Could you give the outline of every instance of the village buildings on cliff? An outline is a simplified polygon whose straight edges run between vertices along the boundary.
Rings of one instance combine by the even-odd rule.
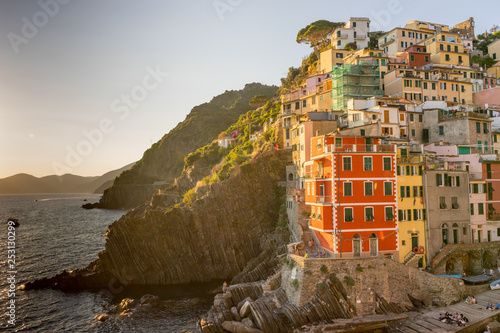
[[[420,21],[411,21],[403,27],[395,28],[379,36],[374,47],[370,42],[370,19],[362,17],[351,17],[343,27],[336,28],[331,34],[331,46],[320,53],[316,69],[301,86],[282,94],[282,147],[292,150],[294,164],[288,169],[287,209],[294,240],[299,242],[305,233],[332,258],[367,258],[384,256],[408,265],[424,268],[448,245],[500,241],[500,132],[495,124],[500,111],[500,62],[490,68],[484,68],[473,62],[472,56],[482,53],[473,46],[474,23],[472,18],[451,28],[447,25]],[[500,39],[490,44],[489,53],[494,60],[500,58]]]

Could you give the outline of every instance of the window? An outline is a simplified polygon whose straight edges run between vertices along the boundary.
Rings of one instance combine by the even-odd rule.
[[[482,203],[478,203],[478,214],[480,215],[484,215],[484,204]]]
[[[412,129],[411,132],[411,136],[414,137],[416,136],[416,132],[415,129]]]
[[[345,208],[344,209],[344,221],[347,222],[353,222],[353,208],[347,207]]]
[[[363,136],[365,136],[365,130],[363,129],[360,130],[360,135]]]
[[[429,61],[429,56],[426,55],[425,58],[425,62],[428,63]]]
[[[442,51],[444,50],[444,45],[443,44],[439,44],[441,52]]]
[[[336,53],[336,58],[338,58],[342,59],[343,58],[343,54],[341,53]],[[339,33],[340,35],[340,30]]]
[[[428,83],[426,82],[424,82],[423,87],[423,89],[428,89]]]
[[[458,201],[458,197],[452,197],[452,209],[458,209],[459,207]]]
[[[407,221],[408,219],[407,214],[407,210],[398,210],[398,220],[401,221]]]
[[[303,100],[303,107],[306,107],[307,105],[307,101],[305,100]]]
[[[355,29],[356,26],[356,22],[353,22],[353,26]]]
[[[415,61],[415,59],[414,55],[410,55],[410,61]]]
[[[476,122],[476,131],[477,133],[481,133],[481,124],[480,122]]]
[[[364,182],[364,195],[367,196],[373,196],[373,183],[371,182]]]
[[[440,125],[442,126],[439,126],[439,135],[444,135],[444,126]]]
[[[352,183],[350,182],[345,182],[343,183],[344,191],[344,196],[352,196]]]
[[[445,209],[447,208],[446,201],[444,196],[440,196],[439,199],[440,210],[441,209]]]
[[[392,182],[384,182],[384,195],[389,196],[391,196],[393,194],[392,191],[392,186],[393,188]]]
[[[410,197],[410,186],[400,186],[400,196],[401,198]]]
[[[342,146],[342,138],[335,138],[335,148],[341,148]]]
[[[386,171],[391,171],[392,167],[391,169],[391,157],[383,157],[383,170]]]
[[[370,157],[364,157],[364,171],[372,171],[372,158]]]
[[[417,209],[413,209],[413,219],[416,220],[422,220],[422,210]]]
[[[365,207],[365,221],[374,221],[374,211],[373,207]]]
[[[385,207],[385,220],[388,221],[392,221],[394,220],[393,211],[393,207]]]
[[[419,122],[423,122],[423,115],[419,115]]]
[[[434,83],[431,83],[431,86],[432,90],[436,90],[436,83],[432,82]]]
[[[351,157],[343,157],[343,171],[351,171]]]
[[[401,32],[403,38],[404,36],[405,38],[406,32],[404,30]]]
[[[493,135],[493,142],[496,143],[497,143],[497,135]]]
[[[341,40],[338,40],[337,43],[338,46],[342,45],[341,44]]]
[[[471,215],[474,215],[474,204],[472,203],[471,202],[470,207]]]
[[[487,123],[483,123],[483,133],[487,134],[488,132],[489,134],[488,125]]]
[[[445,55],[445,60],[448,61],[450,61],[450,55],[448,54]]]
[[[410,123],[411,122],[415,121],[414,120],[414,114],[409,114]]]
[[[441,90],[445,90],[447,89],[447,85],[446,82],[441,82],[440,84],[440,88]]]
[[[444,185],[443,178],[443,174],[438,174],[440,173],[436,174],[436,185],[438,186],[442,186]]]

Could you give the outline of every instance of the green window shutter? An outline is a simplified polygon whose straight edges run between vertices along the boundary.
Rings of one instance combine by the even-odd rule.
[[[401,221],[402,221],[403,215],[402,210],[398,210],[398,220]]]
[[[420,197],[423,197],[423,186],[418,187],[421,189],[419,191]]]
[[[485,182],[483,185],[483,193],[487,193],[487,186]]]
[[[423,215],[423,219],[426,220],[426,209],[423,209],[422,211]]]
[[[417,214],[417,209],[413,209],[413,218],[416,219],[418,212]]]
[[[407,176],[410,175],[410,166],[406,166],[406,174]]]
[[[403,199],[405,196],[405,188],[404,186],[400,186],[400,195]]]
[[[450,184],[448,176],[449,175],[445,173],[444,176],[444,186],[449,186]]]
[[[400,166],[397,166],[397,175],[400,175]]]
[[[442,174],[437,173],[436,176],[436,182],[437,186],[438,186],[442,185],[441,180],[442,180],[441,175]]]
[[[407,212],[407,217],[408,221],[409,221],[413,220],[411,218],[411,209],[408,209]]]
[[[460,176],[457,176],[456,179],[456,186],[459,187],[460,185]]]
[[[406,197],[411,197],[410,190],[410,186],[406,186]]]
[[[421,174],[423,173],[422,166],[419,166],[419,175],[423,175]]]

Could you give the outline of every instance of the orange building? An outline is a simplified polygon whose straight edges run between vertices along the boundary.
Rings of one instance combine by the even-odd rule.
[[[311,161],[307,163],[305,186],[306,190],[305,203],[311,207],[310,226],[322,246],[332,252],[335,257],[370,257],[385,255],[398,259],[397,207],[396,174],[396,146],[381,144],[380,138],[328,135],[311,138]]]

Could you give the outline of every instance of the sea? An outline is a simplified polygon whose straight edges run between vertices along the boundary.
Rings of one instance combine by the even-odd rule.
[[[100,195],[86,194],[34,194],[32,195],[0,195],[0,220],[2,224],[0,242],[0,301],[2,308],[0,312],[0,331],[15,332],[198,332],[196,325],[200,317],[209,310],[213,302],[213,294],[207,292],[208,288],[191,288],[187,286],[182,288],[154,286],[148,287],[130,287],[117,294],[110,291],[67,293],[58,290],[48,289],[27,291],[15,290],[15,297],[10,297],[9,265],[14,264],[8,260],[8,242],[13,240],[11,233],[8,240],[7,218],[17,218],[20,224],[15,231],[15,258],[14,271],[16,288],[26,282],[45,277],[51,277],[61,272],[84,267],[97,258],[97,254],[104,249],[106,240],[103,235],[110,224],[119,219],[126,211],[97,209],[87,210],[80,208],[83,203],[99,201]],[[161,301],[159,306],[138,316],[113,316],[102,324],[94,320],[95,316],[107,312],[125,297],[139,298],[145,294],[153,294],[159,296]],[[15,325],[8,324],[9,306],[11,298],[15,300]]]

